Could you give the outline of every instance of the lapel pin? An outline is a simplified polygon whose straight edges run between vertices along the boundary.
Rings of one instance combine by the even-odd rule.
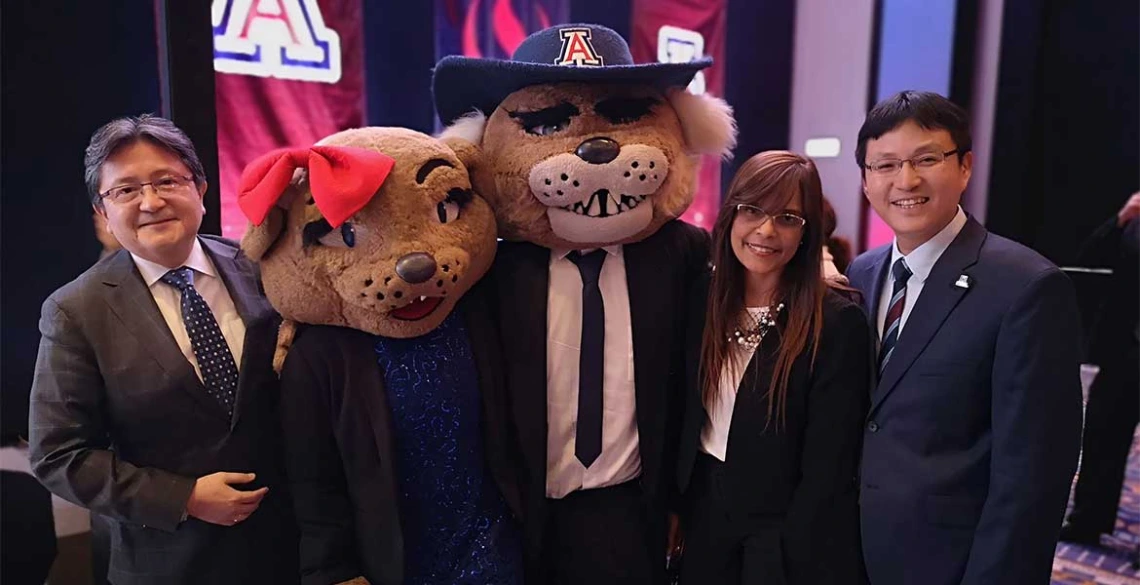
[[[965,289],[969,289],[972,282],[970,277],[966,274],[961,274],[953,285],[959,288]]]

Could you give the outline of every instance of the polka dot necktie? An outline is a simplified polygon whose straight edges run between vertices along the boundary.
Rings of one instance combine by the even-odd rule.
[[[193,286],[193,272],[188,266],[166,272],[161,281],[178,289],[181,293],[181,310],[183,319],[207,392],[220,403],[231,418],[233,414],[239,373],[232,355],[215,317],[205,301]]]

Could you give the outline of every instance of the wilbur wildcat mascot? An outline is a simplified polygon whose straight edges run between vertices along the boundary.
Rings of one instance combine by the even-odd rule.
[[[401,128],[362,128],[334,134],[312,148],[275,151],[255,161],[243,172],[238,202],[252,223],[242,247],[260,265],[267,298],[290,324],[281,334],[281,417],[285,439],[285,463],[301,535],[302,583],[313,585],[339,583],[472,585],[522,583],[522,548],[515,516],[519,501],[508,450],[498,342],[484,285],[477,283],[492,264],[496,246],[496,227],[491,209],[472,189],[466,165],[473,149],[455,150],[429,136]]]
[[[594,24],[552,26],[525,39],[509,61],[447,56],[436,65],[433,82],[434,98],[449,144],[471,143],[480,149],[470,168],[475,186],[494,208],[502,242],[491,278],[507,366],[507,386],[512,420],[522,444],[521,482],[529,583],[643,584],[663,580],[683,391],[684,317],[691,286],[708,267],[708,234],[677,219],[692,202],[699,154],[728,154],[735,142],[735,127],[729,106],[717,98],[687,93],[685,86],[710,60],[681,64],[633,64],[627,43],[614,31]]]

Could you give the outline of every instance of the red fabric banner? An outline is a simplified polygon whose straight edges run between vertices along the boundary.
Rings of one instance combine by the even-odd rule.
[[[240,238],[246,227],[246,220],[237,204],[237,190],[242,169],[258,157],[278,148],[311,146],[317,140],[338,131],[363,125],[365,106],[363,57],[362,0],[213,0],[214,50],[222,231],[224,237]]]
[[[695,93],[705,92],[715,96],[723,96],[726,0],[634,0],[632,4],[632,28],[631,51],[635,62],[687,62],[703,56],[713,57],[714,64],[697,75],[689,89]],[[692,204],[682,219],[710,230],[715,221],[720,202],[720,161],[718,157],[704,156],[701,163],[697,190]]]

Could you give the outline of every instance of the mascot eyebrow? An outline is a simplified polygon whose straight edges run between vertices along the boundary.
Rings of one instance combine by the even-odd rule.
[[[594,111],[611,123],[616,124],[633,122],[649,114],[653,106],[659,104],[661,100],[651,97],[616,97],[599,101],[594,107]]]
[[[580,114],[580,110],[575,106],[567,102],[562,102],[557,105],[533,111],[512,111],[507,114],[513,119],[517,119],[523,128],[530,128],[538,126],[552,125],[564,122],[570,118]]]
[[[438,168],[455,168],[453,164],[446,160],[441,158],[433,158],[424,163],[418,170],[415,179],[417,184],[423,184],[432,171]]]
[[[433,158],[424,163],[417,171],[416,178],[417,184],[423,184],[426,180],[430,173],[439,168],[456,168],[451,162],[441,158]],[[445,199],[445,202],[457,203],[460,207],[464,207],[474,198],[474,190],[457,187],[449,190]],[[442,219],[444,212],[441,208],[440,212]]]

